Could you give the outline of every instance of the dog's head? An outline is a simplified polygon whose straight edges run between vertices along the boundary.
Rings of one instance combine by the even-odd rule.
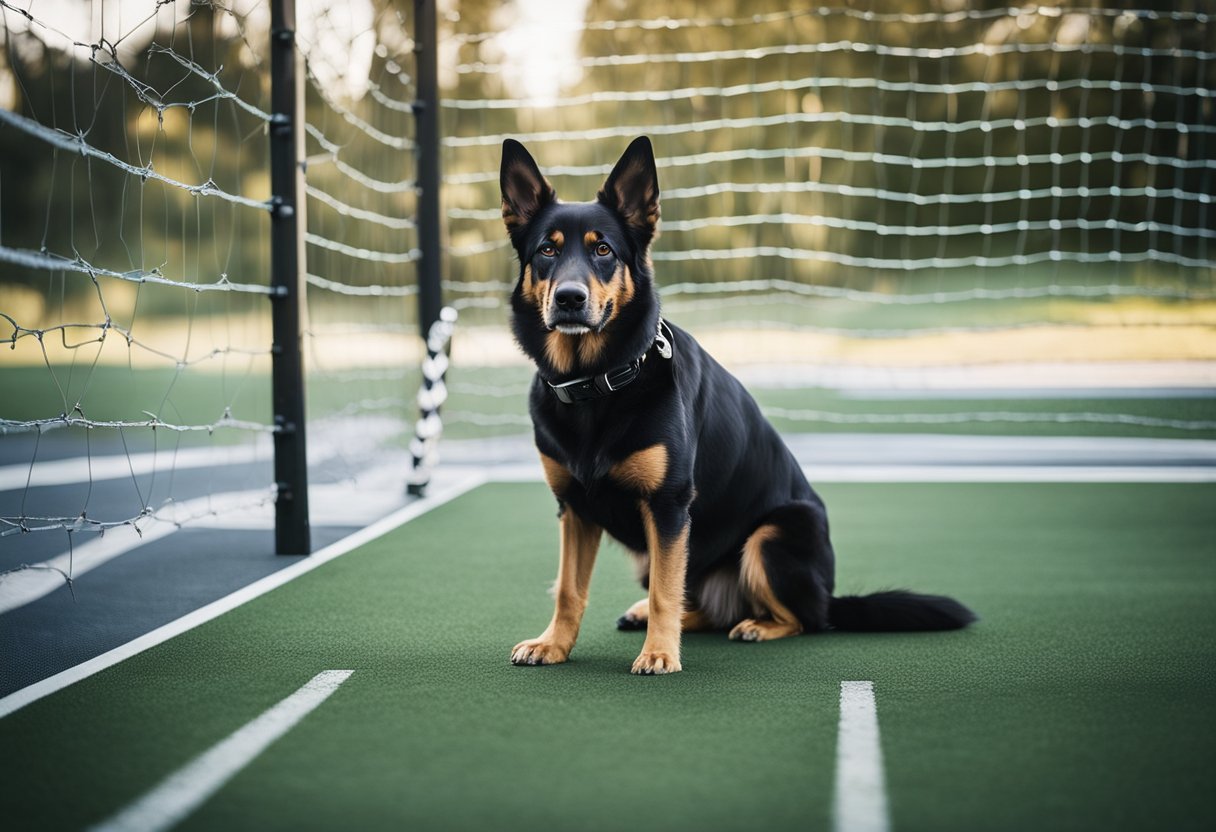
[[[554,378],[593,373],[638,358],[652,342],[659,312],[648,254],[659,220],[659,192],[653,151],[648,137],[633,140],[591,203],[562,203],[530,154],[519,142],[509,139],[504,142],[501,169],[502,215],[521,267],[512,298],[514,334],[522,347],[537,363],[545,377]]]

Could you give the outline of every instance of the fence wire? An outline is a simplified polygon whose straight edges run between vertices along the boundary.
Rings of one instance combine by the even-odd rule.
[[[1150,399],[1091,401],[1106,394],[1078,387],[1073,398],[1103,408],[1079,410],[1057,396],[1087,362],[1184,362],[1197,369],[1216,355],[1213,187],[1216,183],[1216,67],[1211,9],[1204,3],[1177,3],[1169,9],[1025,4],[988,8],[941,2],[886,2],[860,8],[754,3],[743,13],[716,15],[695,3],[654,5],[628,1],[577,3],[578,11],[549,17],[522,4],[492,13],[469,7],[449,22],[444,167],[450,238],[447,290],[464,313],[456,355],[467,386],[452,381],[450,422],[469,436],[526,432],[524,407],[500,390],[519,389],[527,369],[500,357],[511,350],[502,323],[517,270],[498,209],[498,149],[506,136],[525,142],[564,200],[590,200],[630,138],[651,135],[658,157],[662,207],[661,233],[652,254],[666,312],[732,368],[781,367],[782,389],[753,391],[786,430],[846,429],[1085,432],[1172,436],[1206,435],[1216,419],[1198,370],[1191,376],[1190,403]],[[866,401],[824,386],[823,378],[872,378],[875,367],[912,386],[938,369],[970,371],[965,387],[935,403]],[[1051,402],[1029,389],[1019,411],[985,405],[1008,367],[1039,366]],[[545,31],[543,55],[528,47]]]
[[[275,429],[260,379],[269,358],[265,254],[270,202],[264,180],[265,83],[250,41],[240,38],[246,15],[231,9],[183,2],[149,3],[132,18],[97,3],[65,17],[54,4],[0,2],[3,36],[0,72],[0,261],[6,265],[0,287],[6,396],[0,419],[0,474],[6,487],[0,512],[0,573],[23,567],[28,532],[76,535],[163,521],[188,522],[175,505],[218,490],[215,477],[180,475],[174,457],[196,447],[212,447],[217,459],[265,444]],[[119,479],[94,480],[94,464],[148,454],[155,460]],[[70,488],[57,486],[66,465],[74,471]]]
[[[1025,4],[990,8],[925,0],[795,8],[769,0],[723,14],[702,3],[574,0],[565,4],[454,2],[440,17],[446,255],[444,293],[461,315],[446,385],[446,435],[456,439],[526,433],[523,393],[530,371],[504,325],[516,269],[498,210],[498,150],[505,136],[526,141],[564,199],[589,199],[633,135],[652,135],[659,155],[664,227],[653,254],[667,314],[734,369],[763,380],[753,389],[784,430],[924,430],[1086,432],[1187,437],[1216,434],[1210,397],[1100,400],[1081,383],[1071,399],[986,400],[1008,367],[1040,367],[1045,388],[1093,363],[1206,367],[1215,353],[1216,50],[1208,4],[1179,2],[1166,9]],[[265,3],[185,0],[87,4],[88,13],[68,17],[50,0],[0,0],[0,330],[7,395],[0,409],[0,574],[26,563],[27,532],[67,536],[197,517],[176,508],[213,494],[241,493],[254,508],[272,499],[269,286],[269,15]],[[417,335],[418,184],[413,23],[407,3],[301,3],[297,44],[305,62],[307,388],[313,481],[357,483],[370,466],[407,463],[424,351]],[[968,385],[934,401],[867,398],[823,380],[871,376],[907,381],[948,369]],[[73,463],[82,472],[73,490],[51,487]],[[231,465],[182,465],[197,448]],[[240,512],[244,503],[220,500],[198,517]]]
[[[141,531],[159,522],[240,525],[275,500],[270,439],[277,429],[270,402],[270,188],[267,132],[270,126],[269,13],[266,3],[171,0],[110,4],[94,0],[69,17],[49,0],[0,1],[0,266],[0,338],[6,394],[0,412],[0,572],[41,567],[34,554],[70,550],[79,537],[125,526]],[[306,163],[306,349],[310,476],[316,484],[350,481],[352,494],[375,465],[397,464],[403,500],[413,425],[410,409],[425,352],[416,332],[416,240],[411,20],[391,2],[358,1],[299,5],[297,47],[304,61]]]

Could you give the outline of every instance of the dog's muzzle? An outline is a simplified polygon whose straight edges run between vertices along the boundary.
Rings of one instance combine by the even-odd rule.
[[[599,331],[610,317],[612,309],[611,300],[607,305],[601,317],[597,320],[591,320],[590,295],[587,286],[581,282],[569,281],[557,286],[554,290],[550,307],[550,319],[547,323],[550,329],[555,329],[565,334],[584,334],[593,330]]]

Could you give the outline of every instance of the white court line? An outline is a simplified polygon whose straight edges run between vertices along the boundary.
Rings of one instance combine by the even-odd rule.
[[[271,459],[273,447],[270,441],[251,446],[238,445],[223,448],[203,447],[128,454],[111,454],[38,461],[34,463],[16,464],[0,466],[0,491],[23,490],[29,482],[30,487],[48,487],[144,476],[160,471],[166,475],[174,471],[198,468],[249,464]]]
[[[73,580],[131,550],[165,537],[180,530],[181,524],[192,518],[200,520],[212,514],[219,515],[246,510],[251,506],[267,504],[268,490],[225,492],[164,505],[149,517],[138,519],[138,528],[133,525],[114,526],[90,540],[39,563],[31,564],[33,568],[7,573],[0,582],[0,614],[37,600],[65,586],[65,575],[70,575]],[[272,517],[267,506],[262,512],[268,516],[268,527],[272,527]],[[95,534],[87,530],[83,534]]]
[[[75,578],[135,548],[152,542],[177,531],[177,527],[169,523],[149,523],[138,531],[133,526],[121,526],[110,529],[102,536],[75,546],[71,553],[65,552],[36,564],[31,564],[32,568],[7,574],[0,581],[0,614],[18,608],[48,595],[65,585],[65,574]]]
[[[94,832],[161,832],[174,826],[195,810],[236,774],[321,704],[352,674],[353,670],[329,670],[318,674],[298,690],[169,776],[144,796],[107,820],[90,828]]]
[[[872,681],[842,681],[840,689],[840,711],[837,746],[836,775],[833,809],[833,827],[836,832],[888,832],[890,826],[877,715]]]
[[[10,573],[0,583],[0,614],[32,602],[64,586],[62,571],[76,578],[135,547],[143,545],[179,529],[180,518],[189,518],[191,528],[273,529],[273,512],[265,500],[253,509],[236,510],[254,502],[261,492],[231,492],[206,496],[164,507],[142,525],[142,539],[128,526],[109,530],[105,538],[78,545],[71,556],[66,551],[36,565],[42,568]],[[1207,464],[1185,465],[1035,465],[893,464],[883,465],[829,464],[803,466],[811,483],[1203,483],[1216,482],[1216,466]],[[395,486],[401,466],[393,463],[363,472],[359,480],[370,487],[355,492],[344,482],[312,486],[313,525],[354,525],[391,512],[398,499]],[[543,482],[542,472],[538,462],[476,466],[448,465],[448,471],[483,472],[488,482]]]
[[[263,434],[251,443],[164,449],[158,451],[121,454],[102,454],[43,460],[0,466],[0,491],[24,490],[27,486],[38,488],[145,476],[159,472],[166,476],[185,469],[218,468],[269,461],[273,458],[273,442]],[[307,450],[307,461],[310,466],[322,464],[334,458],[350,458],[365,450],[375,449],[380,441],[398,431],[399,422],[389,419],[360,420],[355,431],[343,430],[347,426],[340,422],[325,426],[311,433]]]
[[[440,486],[437,479],[432,485],[433,495],[414,502],[369,526],[274,573],[110,651],[0,698],[0,719],[27,705],[211,620],[256,598],[430,511],[486,482],[485,473],[469,475]]]
[[[149,516],[138,520],[138,529],[133,525],[115,526],[87,541],[27,568],[12,571],[0,578],[0,614],[33,602],[65,586],[64,575],[70,575],[73,580],[125,553],[186,528],[193,530],[205,529],[270,530],[274,528],[273,500],[263,491],[221,492],[179,502],[167,502]],[[356,487],[349,481],[311,485],[309,492],[313,507],[311,521],[313,526],[366,525],[399,509],[404,499],[400,485],[402,465],[409,466],[408,457],[397,462],[368,469],[359,474]],[[96,534],[86,529],[82,534]]]
[[[922,465],[846,465],[804,466],[803,470],[812,482],[850,482],[873,483],[893,482],[916,483],[1198,483],[1216,482],[1216,466],[1144,465],[1074,465],[1062,466],[1040,465]]]
[[[330,560],[485,482],[539,482],[543,480],[538,463],[485,466],[447,466],[446,472],[458,479],[450,487],[436,491],[435,496],[411,504],[356,533],[288,567],[113,650],[0,698],[0,717],[175,636],[245,603]],[[1216,466],[981,466],[927,465],[877,466],[813,466],[806,470],[813,482],[1155,482],[1196,483],[1216,481]]]
[[[1083,465],[1061,466],[1033,465],[959,465],[955,464],[863,465],[803,465],[803,470],[812,483],[828,482],[893,483],[1018,483],[1201,483],[1216,482],[1216,466],[1207,465],[1182,466],[1178,465],[1112,466]],[[509,463],[486,468],[489,480],[496,482],[542,482],[544,476],[538,463]]]

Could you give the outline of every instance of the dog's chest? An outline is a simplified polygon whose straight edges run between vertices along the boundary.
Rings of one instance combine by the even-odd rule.
[[[565,496],[565,501],[576,513],[600,526],[612,537],[631,548],[644,550],[646,545],[641,510],[644,495],[633,485],[623,482],[612,474],[614,466],[620,463],[609,453],[598,453],[570,461],[569,468],[573,481]]]

